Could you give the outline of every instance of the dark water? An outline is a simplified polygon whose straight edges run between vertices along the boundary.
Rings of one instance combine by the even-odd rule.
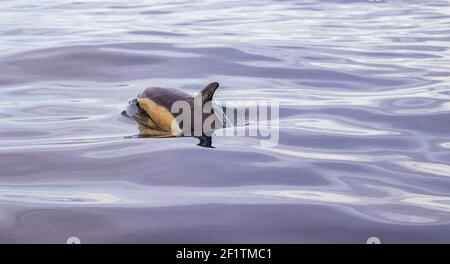
[[[0,242],[64,243],[68,237],[77,236],[84,243],[115,242],[347,242],[363,243],[371,236],[379,237],[382,242],[450,242],[450,3],[446,1],[155,1],[38,1],[0,1]],[[198,147],[194,138],[153,139],[132,137],[137,134],[136,126],[124,121],[120,115],[128,100],[151,85],[174,87],[193,93],[210,81],[219,81],[222,86],[215,96],[219,100],[278,100],[280,104],[279,145],[271,148],[261,147],[258,137],[216,137],[213,149]]]

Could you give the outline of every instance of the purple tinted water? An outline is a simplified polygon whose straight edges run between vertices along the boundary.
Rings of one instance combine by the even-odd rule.
[[[377,236],[384,242],[450,242],[450,29],[450,3],[446,1],[135,1],[125,4],[121,1],[1,1],[0,13],[0,243],[64,243],[68,237],[77,236],[83,243],[152,242],[267,242],[282,243],[309,242],[364,243],[368,237]],[[280,104],[280,142],[275,148],[261,147],[259,139],[250,137],[215,137],[213,149],[198,147],[194,138],[159,139],[137,138],[137,127],[119,116],[129,100],[149,85],[176,87],[193,94],[211,80],[222,83],[216,95],[217,100],[278,100]]]

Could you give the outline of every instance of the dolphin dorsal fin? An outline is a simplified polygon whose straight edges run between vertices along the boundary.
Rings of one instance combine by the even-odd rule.
[[[202,105],[210,101],[212,101],[213,97],[213,96],[215,92],[219,86],[219,84],[218,82],[215,82],[208,84],[205,88],[204,87],[198,95],[199,96],[201,96],[202,100]]]

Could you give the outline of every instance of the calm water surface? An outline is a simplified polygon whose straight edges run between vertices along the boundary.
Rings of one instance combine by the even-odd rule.
[[[285,242],[347,242],[364,243],[368,237],[377,236],[384,242],[450,242],[450,1],[357,1],[128,1],[7,1],[0,2],[0,243],[64,243],[68,237],[77,236],[83,243],[118,242]],[[215,97],[219,100],[278,100],[280,104],[280,142],[275,148],[262,148],[257,137],[215,137],[213,149],[198,147],[194,138],[159,139],[137,138],[137,127],[119,116],[127,102],[148,86],[176,87],[193,94],[210,81],[219,81],[222,85]]]

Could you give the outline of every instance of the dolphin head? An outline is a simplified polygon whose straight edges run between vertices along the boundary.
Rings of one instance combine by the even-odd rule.
[[[148,113],[140,106],[139,101],[138,99],[134,99],[130,101],[129,101],[128,105],[125,110],[122,111],[121,115],[128,118],[136,120],[139,123],[146,123],[149,117]]]

